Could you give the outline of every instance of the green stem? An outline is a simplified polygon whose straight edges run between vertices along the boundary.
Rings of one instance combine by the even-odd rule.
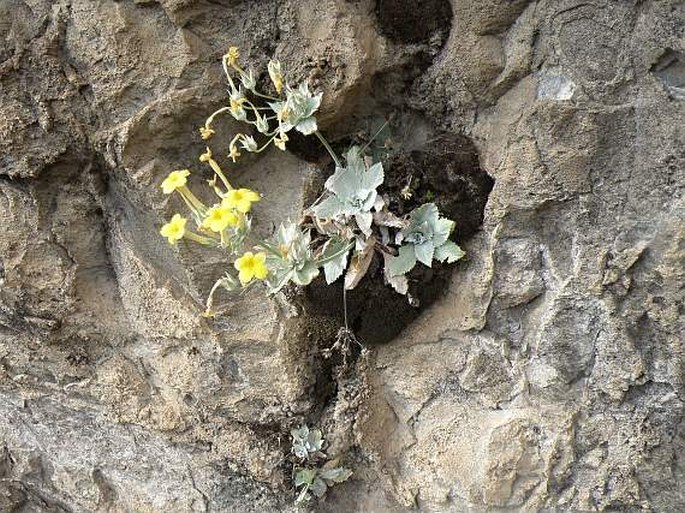
[[[328,152],[334,161],[336,166],[341,168],[342,167],[341,163],[339,159],[331,147],[328,142],[318,130],[314,132],[314,133]]]
[[[190,190],[187,186],[181,186],[183,187],[178,187],[177,191],[191,204],[192,204],[197,211],[202,215],[206,214],[207,208]]]
[[[381,132],[389,123],[390,122],[386,120],[383,124],[376,132],[366,144],[361,148],[360,153],[363,153]]]
[[[212,169],[218,176],[228,191],[232,190],[233,188],[230,183],[225,176],[217,162],[214,159],[210,158],[207,161]]]
[[[278,98],[268,95],[263,94],[258,92],[259,91],[253,90],[255,91],[252,91],[255,95],[260,97],[266,99],[273,101],[283,101],[279,98]]]
[[[186,230],[184,234],[184,237],[204,245],[210,245],[215,243],[215,241],[211,239]]]
[[[343,280],[343,301],[344,319],[345,330],[349,331],[348,321],[348,317],[347,296],[347,289]]]
[[[322,265],[331,261],[343,254],[347,252],[354,246],[354,242],[349,242],[351,243],[341,250],[327,258],[316,261],[318,265]]]

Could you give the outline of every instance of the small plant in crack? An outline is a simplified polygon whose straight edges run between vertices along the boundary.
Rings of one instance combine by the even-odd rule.
[[[344,276],[345,329],[348,334],[346,291],[353,289],[367,273],[375,254],[382,259],[384,281],[400,294],[408,294],[408,273],[419,263],[430,267],[434,261],[454,263],[465,254],[450,238],[455,223],[441,216],[435,204],[429,201],[403,217],[389,210],[390,200],[382,191],[385,176],[382,164],[365,153],[371,141],[362,147],[353,146],[341,158],[318,129],[316,114],[321,104],[322,93],[312,93],[306,81],[291,87],[280,63],[272,60],[267,68],[271,83],[271,91],[258,91],[254,70],[242,67],[238,49],[232,46],[221,61],[229,87],[228,104],[211,114],[200,129],[201,138],[208,141],[215,136],[214,120],[221,115],[229,115],[249,127],[250,133],[237,133],[230,138],[228,159],[236,163],[243,152],[260,153],[272,145],[285,152],[290,131],[295,130],[307,136],[315,135],[335,163],[335,171],[326,182],[324,192],[303,214],[299,221],[285,220],[266,241],[253,237],[251,217],[253,205],[262,200],[261,195],[251,189],[236,187],[231,183],[208,146],[198,159],[213,170],[213,178],[207,183],[217,198],[213,204],[206,205],[188,187],[189,170],[172,171],[161,185],[164,194],[179,194],[190,213],[189,218],[177,213],[161,229],[161,233],[172,245],[183,239],[225,250],[230,264],[227,271],[213,286],[207,299],[205,315],[211,317],[221,310],[214,307],[214,294],[222,288],[232,292],[243,291],[259,283],[264,283],[269,294],[274,294],[290,283],[300,286],[307,286],[323,271],[328,285]],[[411,196],[411,177],[405,194]]]
[[[300,503],[310,501],[313,497],[320,498],[324,496],[328,489],[336,484],[344,482],[352,475],[352,471],[340,465],[338,459],[328,459],[327,455],[322,451],[325,441],[320,429],[310,429],[305,424],[299,428],[291,430],[292,444],[291,452],[295,460],[293,467],[293,483],[298,492],[296,502]]]

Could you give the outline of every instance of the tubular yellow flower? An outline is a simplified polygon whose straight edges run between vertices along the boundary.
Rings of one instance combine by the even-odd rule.
[[[201,137],[203,140],[207,140],[211,138],[215,133],[215,131],[211,128],[204,126],[199,128],[199,132],[200,130]]]
[[[225,176],[217,162],[213,158],[212,152],[210,148],[206,147],[205,153],[201,154],[199,158],[200,162],[207,163],[221,180],[228,191],[233,188],[232,187]],[[217,191],[215,176],[213,180],[208,181],[209,185]]]
[[[235,189],[228,191],[222,201],[222,207],[234,209],[242,213],[248,213],[251,209],[251,204],[260,200],[260,197],[258,193],[249,189],[243,188],[239,189]]]
[[[214,206],[208,210],[207,215],[202,223],[202,227],[218,233],[230,226],[233,227],[237,225],[239,221],[238,215],[235,214],[230,208],[222,206]]]
[[[262,280],[268,275],[268,270],[265,264],[266,254],[262,252],[255,254],[251,252],[247,252],[235,261],[234,266],[239,272],[239,279],[242,285],[245,285],[255,278]]]
[[[179,214],[175,214],[170,221],[161,228],[160,234],[168,239],[168,242],[173,245],[185,235],[185,226],[188,221]]]
[[[237,65],[237,61],[240,55],[239,49],[236,47],[230,47],[227,53],[224,57],[228,62],[228,64],[232,66],[236,66]]]
[[[161,187],[165,195],[166,194],[170,194],[180,187],[184,187],[187,182],[187,178],[190,174],[190,171],[186,169],[187,170],[179,170],[171,172],[163,182],[162,181]]]

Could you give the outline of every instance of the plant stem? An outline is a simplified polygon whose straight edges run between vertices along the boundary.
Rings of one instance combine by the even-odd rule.
[[[376,132],[366,144],[361,148],[360,153],[363,153],[381,132],[389,123],[390,122],[386,120],[383,124]]]
[[[347,290],[345,285],[343,281],[343,301],[344,319],[345,330],[349,331],[348,320],[347,296]]]
[[[314,133],[328,152],[334,161],[337,167],[342,167],[341,163],[339,159],[327,141],[317,129]]]
[[[282,99],[271,96],[266,94],[260,93],[258,91],[254,90],[251,92],[253,93],[257,96],[268,100],[275,101],[282,101]]]

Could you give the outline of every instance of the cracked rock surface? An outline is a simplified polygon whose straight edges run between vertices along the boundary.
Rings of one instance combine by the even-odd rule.
[[[0,465],[0,512],[296,512],[288,464],[289,428],[317,422],[354,475],[310,508],[323,512],[685,511],[685,199],[685,4],[676,0],[442,0],[0,0]],[[261,70],[272,56],[325,94],[319,124],[335,140],[348,141],[370,120],[396,112],[403,147],[418,162],[436,140],[468,140],[490,180],[484,189],[446,173],[444,193],[483,200],[484,212],[461,222],[474,235],[462,242],[468,258],[433,280],[443,291],[390,340],[375,344],[343,376],[321,357],[339,325],[325,310],[308,309],[288,296],[265,299],[258,289],[230,301],[226,314],[214,323],[200,317],[202,300],[224,266],[222,254],[188,245],[168,246],[158,234],[159,226],[182,206],[161,193],[159,184],[170,170],[191,167],[196,188],[210,175],[196,159],[205,149],[196,127],[226,99],[219,61],[230,44],[241,47],[242,58]],[[228,167],[236,180],[266,196],[255,208],[256,229],[266,233],[283,218],[297,218],[326,170],[305,151],[274,152]],[[217,133],[234,133],[239,125],[223,119]],[[217,140],[213,152],[226,155],[227,141]]]

